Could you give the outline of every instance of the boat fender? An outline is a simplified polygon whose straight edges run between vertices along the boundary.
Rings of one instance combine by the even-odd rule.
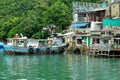
[[[46,53],[50,53],[51,52],[50,48],[47,48],[46,51]]]
[[[29,53],[34,53],[34,52],[33,48],[29,48],[28,52],[29,50]]]
[[[40,53],[40,49],[38,47],[36,50],[36,53]]]

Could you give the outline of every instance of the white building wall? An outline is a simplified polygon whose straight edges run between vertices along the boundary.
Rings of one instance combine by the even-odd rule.
[[[91,22],[91,30],[101,30],[102,23],[101,25],[100,23],[102,22]]]
[[[74,18],[73,22],[78,22],[78,14],[76,13],[74,14],[73,15],[73,20]]]

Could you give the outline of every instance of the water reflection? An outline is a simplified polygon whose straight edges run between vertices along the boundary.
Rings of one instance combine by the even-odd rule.
[[[72,79],[77,80],[118,80],[120,77],[119,78],[120,71],[119,66],[120,68],[120,59],[118,58],[93,58],[88,56],[76,55],[67,55],[68,59],[67,57],[68,61],[67,59],[69,69],[71,70],[72,76],[71,74]]]
[[[60,79],[64,78],[67,79],[68,77],[68,79],[70,78],[66,75],[69,75],[69,73],[67,73],[67,66],[65,65],[64,56],[62,55],[47,55],[35,56],[37,55],[33,56],[34,55],[30,56],[6,56],[8,55],[4,56],[5,61],[3,62],[5,62],[4,66],[6,66],[6,67],[4,74],[6,74],[5,72],[7,72],[7,74],[11,74],[12,75],[4,75],[6,76],[12,79],[12,78],[19,79],[26,79],[30,80],[43,79]],[[65,75],[67,76],[64,76]]]
[[[69,54],[65,55],[33,55],[29,56],[29,55],[20,56],[0,55],[0,80],[118,80],[120,77],[119,78],[120,71],[119,66],[120,68],[120,59],[118,58],[96,58],[83,55],[78,55]]]

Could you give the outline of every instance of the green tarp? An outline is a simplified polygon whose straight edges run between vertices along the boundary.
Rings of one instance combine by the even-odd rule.
[[[118,26],[116,27],[120,26],[120,19],[114,19],[107,18],[103,19],[103,26]]]

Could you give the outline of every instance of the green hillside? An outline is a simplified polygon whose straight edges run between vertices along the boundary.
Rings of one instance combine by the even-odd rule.
[[[65,29],[66,29],[66,27],[70,25],[72,20],[72,2],[77,1],[84,1],[86,0],[4,0],[0,0],[0,38],[3,39],[7,38],[8,37],[13,37],[16,33],[20,34],[21,33],[29,38],[46,38],[48,36],[49,32],[50,31],[42,31],[43,27],[47,26],[48,25],[53,24],[57,26],[56,28],[56,32],[60,32]],[[88,0],[85,1],[91,2],[96,2],[96,0]]]

